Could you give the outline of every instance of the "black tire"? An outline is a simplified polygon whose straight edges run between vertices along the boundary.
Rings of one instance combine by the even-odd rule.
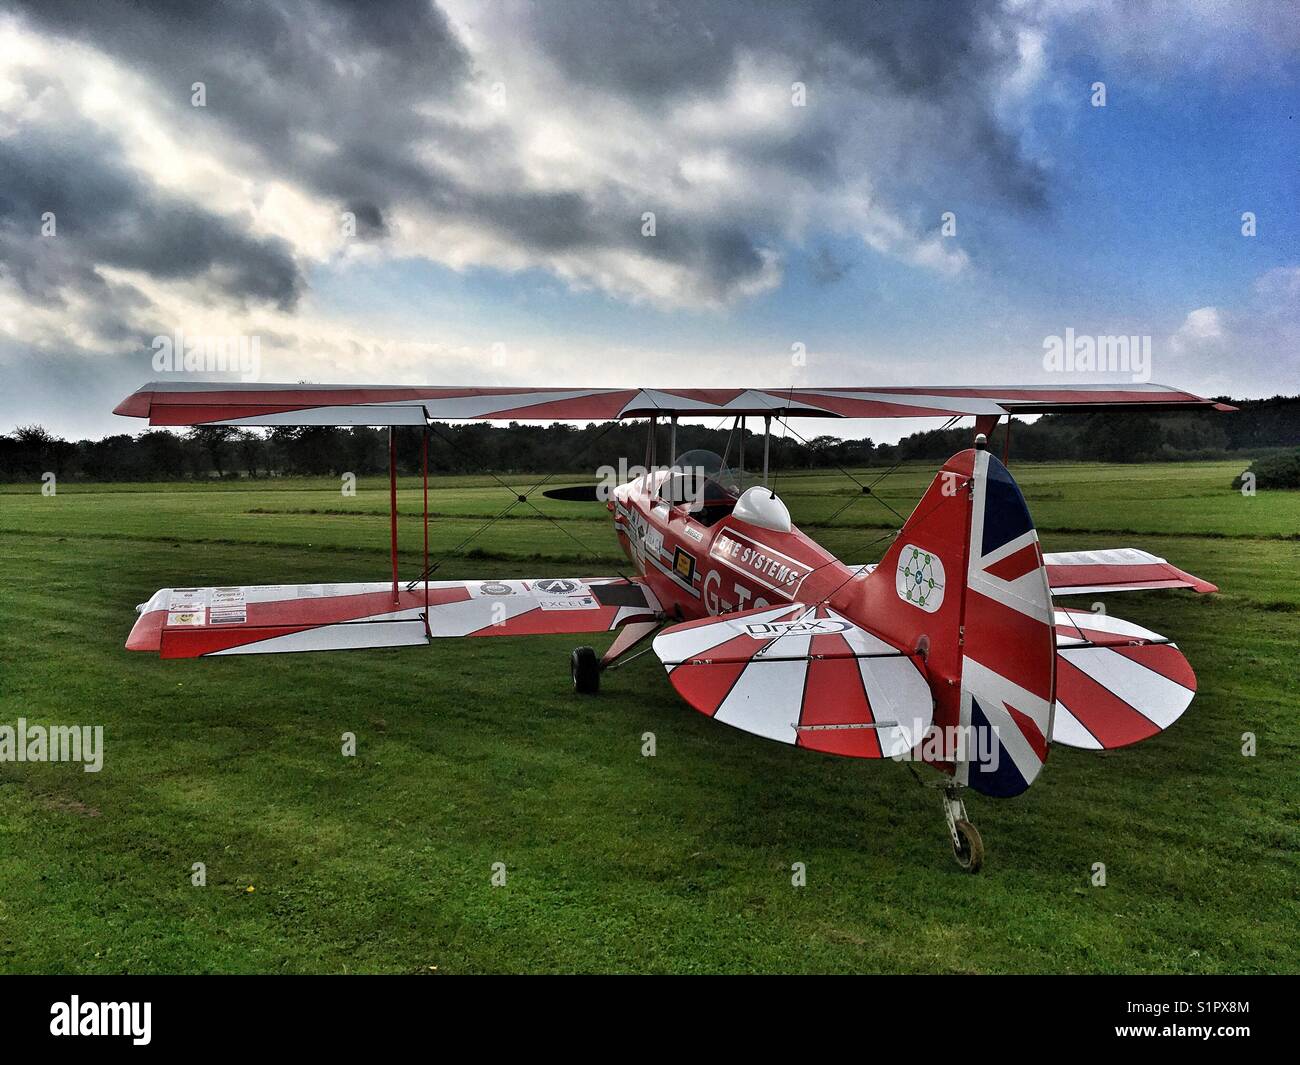
[[[571,654],[571,676],[575,692],[589,695],[598,693],[600,684],[600,661],[594,649],[588,646],[574,648]]]
[[[960,840],[960,845],[954,843],[953,850],[955,859],[964,870],[973,874],[978,872],[982,866],[984,855],[984,847],[978,830],[968,821],[959,819],[954,824]]]

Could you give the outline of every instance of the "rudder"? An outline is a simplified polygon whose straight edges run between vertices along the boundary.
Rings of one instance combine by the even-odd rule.
[[[960,452],[945,463],[877,568],[863,581],[861,610],[874,631],[912,650],[923,649],[935,704],[934,724],[941,728],[960,727],[967,760],[937,763],[954,773],[955,780],[985,794],[1006,797],[1025,791],[1043,767],[1052,726],[1056,656],[1052,606],[1042,552],[1022,494],[1004,464],[984,449]]]

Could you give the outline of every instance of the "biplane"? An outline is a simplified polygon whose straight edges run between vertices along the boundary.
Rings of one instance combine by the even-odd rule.
[[[125,647],[176,658],[426,645],[436,638],[613,633],[606,651],[577,646],[568,662],[574,691],[594,696],[605,672],[652,648],[677,693],[696,710],[726,725],[808,751],[865,759],[892,758],[932,766],[956,861],[973,873],[983,862],[984,846],[964,807],[965,789],[1002,799],[1023,793],[1039,775],[1052,742],[1095,751],[1125,747],[1161,733],[1184,713],[1196,692],[1196,676],[1175,643],[1153,631],[1105,614],[1055,605],[1059,597],[1148,589],[1217,590],[1214,586],[1137,547],[1044,554],[1022,492],[987,442],[1000,419],[1027,414],[1231,407],[1157,384],[938,388],[646,389],[382,387],[161,382],[143,386],[115,409],[158,426],[288,426],[359,425],[389,427],[390,579],[374,582],[163,588],[142,605]],[[593,422],[646,421],[644,467],[605,493],[583,486],[544,493],[554,498],[601,501],[606,507],[633,572],[606,576],[432,580],[428,556],[428,436],[436,424],[484,420]],[[974,418],[973,446],[950,457],[876,563],[839,559],[797,528],[768,479],[772,425],[804,418]],[[398,578],[396,470],[392,426],[423,426],[424,570],[415,580]],[[676,451],[679,419],[730,419],[742,442],[738,455]],[[743,446],[748,418],[763,423],[762,465],[744,474]],[[666,462],[657,453],[666,434]]]

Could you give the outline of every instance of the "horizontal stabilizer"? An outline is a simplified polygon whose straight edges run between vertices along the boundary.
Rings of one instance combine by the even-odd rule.
[[[1054,595],[1066,595],[1169,588],[1188,588],[1200,593],[1218,592],[1216,586],[1181,570],[1159,557],[1139,549],[1122,548],[1088,551],[1049,553],[1044,555],[1050,587]]]
[[[1110,616],[1082,611],[1056,610],[1057,647],[1056,705],[1051,740],[1081,749],[1102,750],[1121,748],[1149,738],[1171,726],[1189,706],[1196,692],[1196,678],[1185,657],[1171,641],[1140,626]]]
[[[748,732],[781,742],[828,753],[864,758],[890,757],[908,752],[922,739],[932,720],[932,697],[924,676],[909,656],[827,608],[798,605],[760,608],[672,626],[655,638],[654,647],[678,693],[698,711]]]

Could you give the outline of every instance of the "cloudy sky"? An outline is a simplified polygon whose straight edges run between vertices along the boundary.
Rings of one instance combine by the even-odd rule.
[[[1207,394],[1254,396],[1300,391],[1300,134],[1300,21],[1291,2],[1086,3],[1082,0],[748,3],[725,0],[409,0],[364,4],[319,0],[236,3],[0,1],[0,431],[38,422],[72,438],[141,428],[109,413],[123,395],[154,377],[155,335],[258,337],[261,381],[662,386],[1024,383],[1053,380],[1043,366],[1044,338],[1065,333],[1150,335],[1154,380]]]

